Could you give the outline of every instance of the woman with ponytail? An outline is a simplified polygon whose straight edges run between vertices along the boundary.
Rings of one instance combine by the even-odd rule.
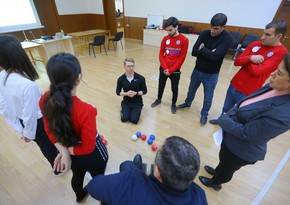
[[[44,119],[45,129],[52,143],[59,143],[68,148],[72,161],[71,167],[73,175],[71,182],[72,187],[76,195],[76,201],[80,202],[87,196],[87,192],[83,187],[83,183],[86,172],[89,172],[93,177],[99,174],[104,174],[108,158],[108,154],[105,146],[97,133],[96,120],[97,111],[95,107],[79,99],[76,95],[76,89],[81,80],[81,68],[78,59],[73,55],[64,53],[60,53],[51,57],[47,64],[47,72],[50,82],[50,90],[43,95],[40,100],[40,106]]]

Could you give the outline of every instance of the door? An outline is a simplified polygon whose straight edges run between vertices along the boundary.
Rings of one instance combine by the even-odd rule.
[[[278,19],[282,19],[286,21],[288,25],[288,28],[281,42],[281,43],[287,47],[288,51],[290,51],[290,0],[283,0],[280,7],[277,12],[274,18],[274,20]]]

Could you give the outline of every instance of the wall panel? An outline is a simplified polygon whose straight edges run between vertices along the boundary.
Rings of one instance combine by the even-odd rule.
[[[105,15],[92,14],[88,14],[87,17],[88,29],[97,29],[95,28],[102,29],[107,29],[106,24],[106,22]]]
[[[134,39],[143,40],[143,29],[145,25],[146,27],[147,22],[147,18],[142,18],[126,17],[125,20],[125,36],[126,38],[130,38]]]

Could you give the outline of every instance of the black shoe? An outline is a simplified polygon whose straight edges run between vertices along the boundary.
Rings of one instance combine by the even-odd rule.
[[[205,126],[205,125],[207,122],[207,116],[203,115],[205,116],[201,116],[200,120],[200,124],[201,126]]]
[[[178,104],[177,109],[182,109],[187,107],[191,107],[185,103],[184,103],[179,105]]]
[[[76,202],[78,202],[79,203],[86,199],[88,195],[88,193],[86,189],[83,189],[81,194],[78,196],[77,195]]]
[[[59,177],[64,175],[68,172],[62,172],[54,171],[54,175],[55,177]]]
[[[207,172],[208,173],[211,175],[214,175],[216,171],[215,170],[214,168],[207,165],[205,165],[204,168]]]
[[[202,184],[208,187],[210,187],[214,189],[215,191],[219,191],[222,187],[222,185],[218,184],[220,185],[217,185],[213,184],[212,179],[202,176],[199,176],[199,179]]]
[[[209,121],[210,124],[217,125],[218,123],[217,119],[213,119]]]
[[[177,109],[176,110],[176,105],[174,104],[171,105],[171,110],[172,114],[175,114]]]
[[[141,171],[142,169],[142,158],[140,154],[136,154],[133,160],[133,162]]]
[[[161,100],[156,99],[155,102],[154,101],[151,105],[151,107],[155,107],[161,103]]]
[[[136,154],[133,160],[133,162],[139,170],[140,170],[144,173],[146,174],[147,170],[147,164],[142,162],[142,158],[140,154]]]

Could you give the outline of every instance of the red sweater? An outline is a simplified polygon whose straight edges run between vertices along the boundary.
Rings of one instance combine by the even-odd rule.
[[[246,95],[248,95],[261,88],[272,72],[274,72],[278,67],[284,56],[287,52],[287,48],[283,45],[273,46],[263,46],[261,41],[257,41],[250,44],[240,56],[235,60],[234,65],[237,66],[242,66],[240,70],[236,74],[231,81],[232,86],[239,91]],[[250,61],[251,55],[262,55],[264,58],[264,62],[260,64],[255,64]]]
[[[161,66],[164,70],[168,69],[170,74],[180,69],[185,59],[188,49],[188,40],[184,35],[180,34],[178,36],[172,37],[168,35],[164,37],[161,43],[159,55],[159,59]]]
[[[71,116],[74,130],[76,131],[78,136],[80,136],[80,139],[78,139],[82,142],[78,145],[73,147],[73,151],[75,155],[86,155],[92,153],[96,146],[96,135],[97,131],[96,126],[96,118],[97,112],[96,108],[89,104],[82,101],[77,97],[73,95],[73,106]],[[52,143],[56,143],[56,139],[55,137],[48,128],[48,124],[46,119],[43,116],[44,126],[47,134]],[[49,92],[46,92],[41,98],[39,102],[40,109],[42,110],[44,101],[45,99],[49,94]]]

